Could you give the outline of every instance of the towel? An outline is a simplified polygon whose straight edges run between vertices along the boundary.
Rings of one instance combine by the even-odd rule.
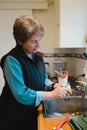
[[[71,119],[68,121],[68,122],[72,129],[73,130],[84,130],[75,120]]]
[[[84,112],[83,115],[83,119],[87,124],[87,112]]]
[[[73,130],[87,130],[87,117],[82,116],[84,115],[78,115],[80,116],[75,116],[71,117],[69,121],[68,122],[72,129]]]

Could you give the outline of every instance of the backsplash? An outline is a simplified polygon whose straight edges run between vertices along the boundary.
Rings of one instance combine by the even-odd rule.
[[[87,58],[84,57],[83,52],[85,52],[86,49],[84,48],[55,48],[54,51],[54,53],[45,53],[43,54],[45,62],[48,62],[49,64],[49,72],[51,77],[55,76],[54,70],[55,68],[54,64],[57,62],[58,65],[60,62],[61,62],[65,64],[66,64],[66,68],[65,69],[69,72],[69,76],[74,76],[74,77],[80,74],[83,74],[84,72],[85,63],[87,59]]]
[[[73,57],[77,58],[86,59],[83,54],[83,51],[84,53],[86,49],[84,48],[55,48],[54,51],[54,53],[45,53],[43,54],[45,58],[46,57],[55,57],[53,58],[58,57]]]

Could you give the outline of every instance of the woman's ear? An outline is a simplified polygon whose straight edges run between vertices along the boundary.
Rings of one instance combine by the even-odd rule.
[[[23,44],[18,40],[18,44],[21,45]]]

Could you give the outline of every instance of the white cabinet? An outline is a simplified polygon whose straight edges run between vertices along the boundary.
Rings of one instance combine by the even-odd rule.
[[[54,7],[58,9],[55,9],[56,13],[57,19],[59,19],[59,26],[58,31],[60,32],[57,32],[58,37],[56,37],[60,39],[58,40],[57,41],[56,46],[59,47],[83,47],[85,46],[86,36],[85,38],[87,30],[87,25],[86,18],[87,20],[86,11],[87,11],[86,6],[87,3],[86,0],[59,0],[59,4],[58,1],[56,0],[55,2],[56,6]],[[58,13],[58,17],[57,15]]]

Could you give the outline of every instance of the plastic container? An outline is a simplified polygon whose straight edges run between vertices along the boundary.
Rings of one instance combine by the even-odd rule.
[[[58,83],[65,84],[69,83],[68,82],[68,71],[61,71],[59,75],[58,76]]]

